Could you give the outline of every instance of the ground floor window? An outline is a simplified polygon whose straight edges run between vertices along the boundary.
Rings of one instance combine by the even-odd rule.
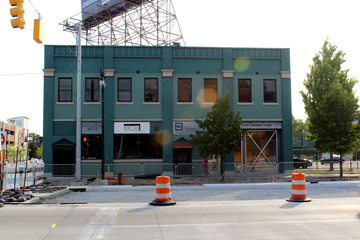
[[[114,149],[115,153],[114,158],[117,159],[136,159],[140,158],[157,159],[162,159],[162,145],[156,141],[156,134],[120,134],[114,136]]]
[[[91,159],[101,159],[101,135],[82,135],[82,159],[86,160],[86,159],[90,160]]]
[[[267,131],[248,131],[245,138],[243,138],[242,144],[235,150],[234,155],[234,160],[237,172],[271,172],[276,171],[276,166],[278,159],[277,131],[271,130]]]

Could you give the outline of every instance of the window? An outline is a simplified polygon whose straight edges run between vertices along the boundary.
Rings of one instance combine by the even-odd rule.
[[[192,102],[192,84],[191,79],[178,79],[178,102]]]
[[[119,78],[118,81],[118,102],[131,102],[132,100],[132,79],[128,78]]]
[[[144,101],[147,102],[158,102],[158,79],[156,78],[145,78],[145,84],[144,90],[145,88]]]
[[[162,145],[157,140],[156,134],[123,134],[119,135],[114,135],[114,159],[137,159],[141,158],[148,159],[160,159],[163,157],[162,152]]]
[[[239,79],[238,82],[238,102],[250,102],[252,101],[251,97],[251,80],[249,79]]]
[[[94,159],[101,159],[101,135],[82,135],[82,152],[81,150],[82,159],[89,159],[87,160]]]
[[[204,102],[215,102],[217,98],[217,79],[204,79]]]
[[[264,103],[273,103],[277,101],[276,96],[276,80],[272,79],[265,79],[263,80],[264,94]]]
[[[86,78],[85,81],[85,102],[99,102],[99,79],[97,78]]]
[[[72,78],[59,78],[59,80],[58,85],[59,83],[58,92],[58,102],[72,102]]]

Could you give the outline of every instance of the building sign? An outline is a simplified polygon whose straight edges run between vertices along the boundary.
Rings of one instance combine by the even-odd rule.
[[[241,129],[282,129],[282,122],[242,122]]]
[[[82,122],[82,134],[92,135],[93,134],[102,134],[102,126],[101,122]]]
[[[204,130],[200,128],[196,122],[173,122],[173,134],[176,135],[191,135],[189,134],[195,135],[196,133],[196,131],[202,131]]]
[[[115,122],[114,125],[114,133],[117,134],[150,134],[150,122]]]

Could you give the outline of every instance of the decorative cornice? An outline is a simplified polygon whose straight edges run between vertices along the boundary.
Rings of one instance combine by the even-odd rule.
[[[234,76],[234,72],[236,71],[232,70],[222,70],[223,74],[223,78],[233,78]]]
[[[174,69],[161,69],[162,73],[162,77],[167,78],[172,78],[173,76]]]
[[[289,71],[280,71],[281,75],[281,78],[284,79],[291,79],[291,72]]]
[[[57,69],[43,69],[44,75],[44,77],[54,77],[55,75],[55,70]]]
[[[104,77],[114,77],[114,75],[115,69],[104,69]]]

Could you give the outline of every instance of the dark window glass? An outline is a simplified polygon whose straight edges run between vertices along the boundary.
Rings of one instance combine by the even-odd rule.
[[[191,79],[178,79],[178,102],[191,102],[192,100],[192,83]]]
[[[217,98],[217,79],[204,79],[204,102],[215,102]]]
[[[251,96],[251,80],[249,79],[239,79],[238,82],[238,102],[250,102],[252,101]]]
[[[263,80],[264,94],[264,103],[270,103],[277,102],[276,93],[276,80],[272,79],[265,79]]]
[[[82,149],[81,153],[82,155],[82,159],[101,159],[101,135],[82,135]]]
[[[132,80],[129,78],[119,78],[118,81],[118,102],[131,102],[132,100]]]
[[[158,79],[156,78],[145,78],[145,91],[144,98],[145,102],[158,102]]]
[[[72,102],[72,78],[59,78],[58,98],[58,101],[61,102]]]
[[[99,102],[99,79],[97,78],[86,78],[85,81],[85,102]]]
[[[123,135],[114,135],[114,152],[115,150],[114,157],[116,159],[136,159],[140,158],[155,159],[162,159],[162,146],[156,139],[156,134],[125,134]]]

